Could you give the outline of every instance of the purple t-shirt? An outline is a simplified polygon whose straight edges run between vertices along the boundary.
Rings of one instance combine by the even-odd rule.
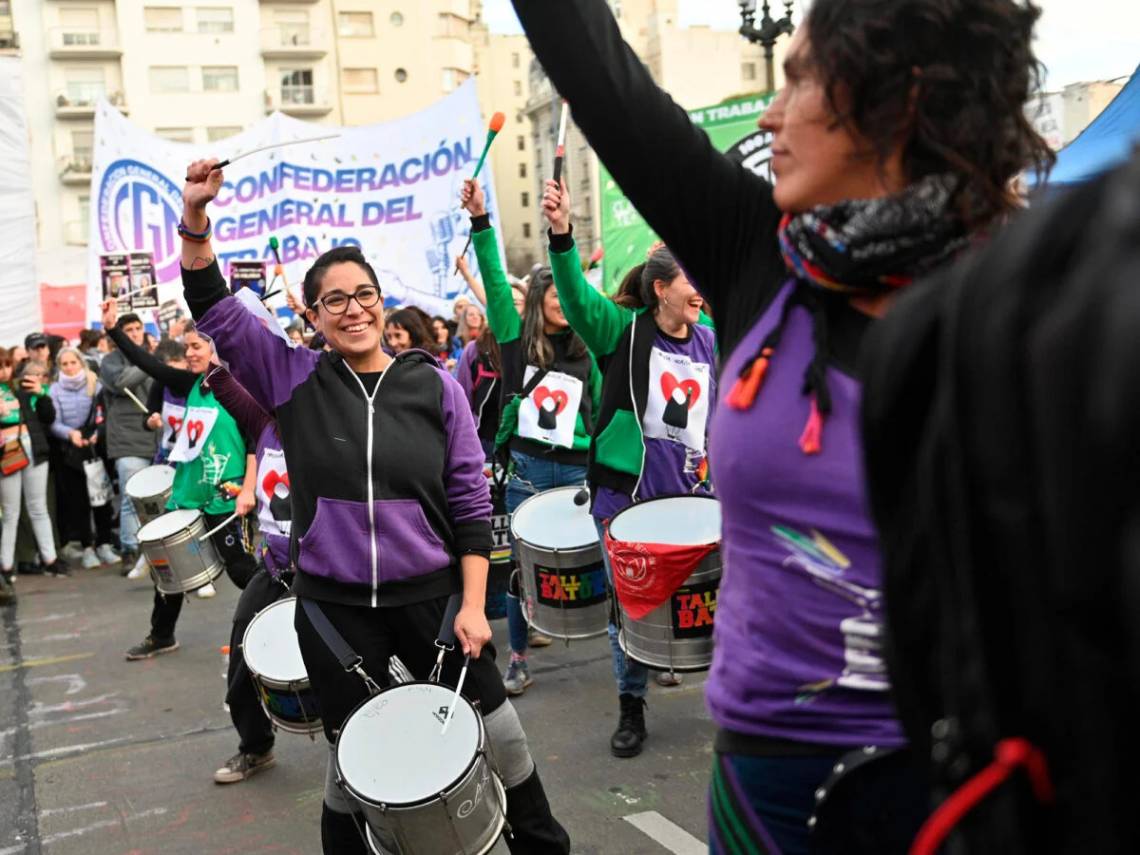
[[[715,722],[725,729],[752,735],[837,746],[900,745],[905,742],[892,705],[882,654],[881,567],[876,535],[868,511],[859,435],[860,383],[831,366],[826,374],[834,406],[824,425],[821,454],[808,456],[797,445],[809,414],[809,398],[802,394],[803,373],[813,353],[811,320],[806,310],[797,306],[791,313],[755,404],[747,412],[720,405],[710,431],[710,462],[723,517],[723,572],[715,621],[715,651],[705,696]],[[722,369],[726,388],[775,324],[793,285],[789,283],[739,344]]]
[[[673,338],[658,330],[650,355],[648,397],[642,427],[645,455],[642,475],[636,494],[638,501],[667,496],[710,493],[706,480],[701,474],[707,451],[706,433],[717,400],[715,335],[711,329],[702,325],[692,325],[686,339]],[[596,520],[606,520],[633,502],[630,496],[606,487],[599,487],[593,499],[592,513]]]

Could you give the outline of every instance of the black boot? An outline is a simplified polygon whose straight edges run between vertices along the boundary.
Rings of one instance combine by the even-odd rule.
[[[646,703],[644,699],[625,693],[619,695],[620,709],[620,716],[617,728],[611,739],[611,752],[615,757],[626,758],[634,757],[641,753],[643,742],[647,736],[644,713]]]
[[[326,805],[322,803],[321,831],[322,847],[324,855],[368,855],[368,849],[361,836],[363,817],[359,814],[344,814],[333,811]]]
[[[507,821],[512,831],[506,839],[509,851],[514,855],[570,855],[570,836],[553,816],[536,768],[528,778],[521,783],[506,790],[507,810]]]

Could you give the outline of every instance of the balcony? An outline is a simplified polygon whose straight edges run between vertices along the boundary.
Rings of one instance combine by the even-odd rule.
[[[68,221],[63,224],[64,238],[64,242],[69,245],[86,245],[88,242],[88,225],[85,221],[77,220],[72,221]]]
[[[55,97],[55,114],[58,119],[90,119],[94,116],[95,106],[99,98],[105,98],[123,114],[128,113],[123,94],[117,91],[107,94],[104,87],[95,85],[89,86],[74,86],[64,91],[58,92]]]
[[[278,90],[265,92],[265,105],[266,113],[271,113],[278,110],[288,115],[296,117],[311,117],[328,115],[333,109],[333,105],[327,93],[312,86],[297,85],[293,86],[283,86]]]
[[[260,51],[264,59],[319,59],[327,54],[329,47],[329,39],[325,32],[304,27],[288,26],[279,26],[260,30]]]
[[[49,31],[49,53],[52,59],[72,60],[77,59],[112,59],[121,57],[122,53],[117,33],[109,30],[83,30],[75,28],[57,27]]]
[[[66,185],[89,185],[91,180],[92,168],[90,151],[76,155],[68,155],[61,158],[59,164],[60,181]]]

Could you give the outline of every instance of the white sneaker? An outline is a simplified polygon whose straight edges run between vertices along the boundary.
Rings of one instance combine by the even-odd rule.
[[[122,558],[118,555],[110,544],[100,544],[95,551],[101,563],[110,565],[120,563]]]
[[[60,556],[69,561],[76,561],[81,559],[86,551],[78,542],[72,541],[64,545],[59,552]]]
[[[127,579],[135,580],[145,578],[149,576],[149,567],[145,556],[140,556],[137,562],[127,575]]]
[[[92,547],[88,547],[82,551],[81,563],[83,568],[90,570],[99,568],[103,562]]]
[[[204,599],[213,598],[217,593],[215,588],[212,583],[207,583],[206,585],[196,590],[196,594],[199,598]]]

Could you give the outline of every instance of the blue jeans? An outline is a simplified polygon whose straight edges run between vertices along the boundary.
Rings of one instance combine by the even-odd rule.
[[[611,650],[613,672],[617,683],[619,694],[629,694],[643,699],[647,693],[648,673],[647,667],[626,657],[618,642],[618,626],[611,620],[608,625],[608,634]],[[602,522],[595,519],[599,540],[603,543],[602,556],[608,583],[613,589],[613,574],[608,555],[604,547],[604,528]]]
[[[578,465],[568,465],[518,452],[512,451],[511,456],[514,463],[514,471],[507,485],[506,500],[506,511],[512,514],[525,500],[538,493],[558,487],[584,485],[586,475],[586,467]],[[512,652],[522,655],[527,651],[527,624],[523,616],[518,597],[507,595],[507,610],[509,641]]]
[[[120,531],[120,545],[123,550],[138,551],[137,532],[141,525],[132,502],[126,491],[126,486],[129,480],[134,474],[151,465],[151,461],[142,457],[124,457],[114,460],[121,494]]]

